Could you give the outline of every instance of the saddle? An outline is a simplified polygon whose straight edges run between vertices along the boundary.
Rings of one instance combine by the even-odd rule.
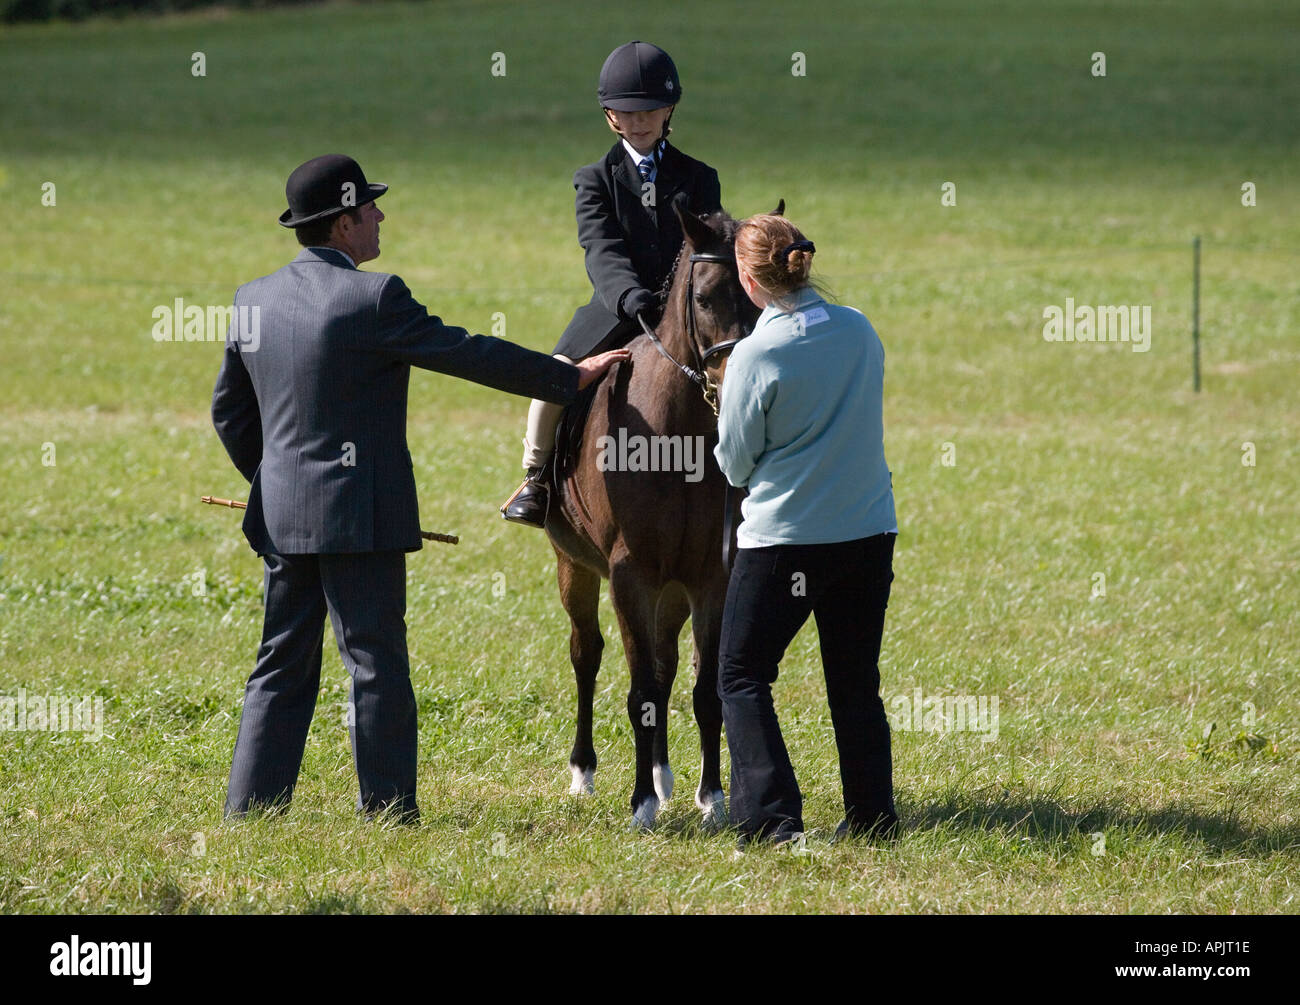
[[[579,392],[578,396],[565,409],[556,430],[556,436],[552,458],[552,486],[557,489],[568,476],[575,470],[582,444],[587,420],[598,389],[605,382],[597,380]]]

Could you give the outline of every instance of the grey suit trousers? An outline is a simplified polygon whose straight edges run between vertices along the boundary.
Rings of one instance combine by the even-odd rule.
[[[225,811],[231,817],[255,809],[287,806],[296,784],[319,689],[325,614],[328,610],[343,661],[351,677],[348,724],[360,790],[357,809],[370,814],[389,808],[407,821],[418,819],[416,800],[417,711],[409,674],[405,618],[405,552],[397,551],[343,554],[264,555],[265,612],[263,634],[254,671],[248,681],[232,765]]]

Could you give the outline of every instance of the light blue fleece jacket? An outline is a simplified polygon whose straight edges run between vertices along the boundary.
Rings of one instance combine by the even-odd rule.
[[[884,454],[882,412],[884,350],[873,327],[861,311],[828,303],[809,286],[789,296],[790,311],[771,305],[763,310],[752,333],[733,349],[722,386],[716,459],[731,485],[750,489],[742,505],[743,522],[738,530],[738,547],[842,542],[897,530],[890,474]]]

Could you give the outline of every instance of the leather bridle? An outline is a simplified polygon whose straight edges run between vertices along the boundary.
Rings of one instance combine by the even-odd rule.
[[[719,412],[717,395],[719,386],[707,373],[708,360],[716,354],[730,352],[744,336],[716,343],[701,350],[698,338],[698,326],[696,318],[694,292],[694,267],[696,263],[731,264],[735,259],[730,255],[713,252],[692,253],[689,258],[686,294],[687,308],[686,314],[688,339],[697,367],[692,367],[681,363],[670,354],[640,313],[637,318],[644,332],[658,351],[671,362],[690,380],[700,388],[704,398],[717,418]]]

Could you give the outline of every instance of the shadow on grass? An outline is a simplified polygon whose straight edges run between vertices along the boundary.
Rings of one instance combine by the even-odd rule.
[[[1029,838],[1035,845],[1070,844],[1090,840],[1100,832],[1112,843],[1149,836],[1174,835],[1201,842],[1210,853],[1262,856],[1300,846],[1300,826],[1293,823],[1257,827],[1242,823],[1235,808],[1221,814],[1179,801],[1153,808],[1140,808],[1105,799],[1086,807],[1067,807],[1050,792],[1036,795],[985,787],[967,792],[955,792],[927,804],[910,803],[904,791],[897,794],[904,842],[909,834],[928,831],[982,831],[1017,838]],[[655,831],[658,835],[682,842],[714,840],[721,834],[734,839],[734,831],[703,828],[698,810],[669,804],[660,815]]]
[[[342,893],[334,892],[311,898],[303,908],[301,913],[305,915],[369,914],[374,908],[368,908],[362,896],[357,893]]]
[[[1215,813],[1180,801],[1148,809],[1102,801],[1084,809],[1069,809],[1049,794],[1033,796],[1004,791],[995,795],[984,789],[952,795],[924,806],[910,806],[901,797],[898,802],[905,833],[928,830],[978,830],[1000,832],[1045,843],[1065,843],[1103,833],[1110,841],[1128,835],[1177,835],[1197,840],[1214,852],[1262,856],[1300,844],[1300,827],[1290,824],[1258,828],[1241,823],[1235,808],[1226,813]]]

